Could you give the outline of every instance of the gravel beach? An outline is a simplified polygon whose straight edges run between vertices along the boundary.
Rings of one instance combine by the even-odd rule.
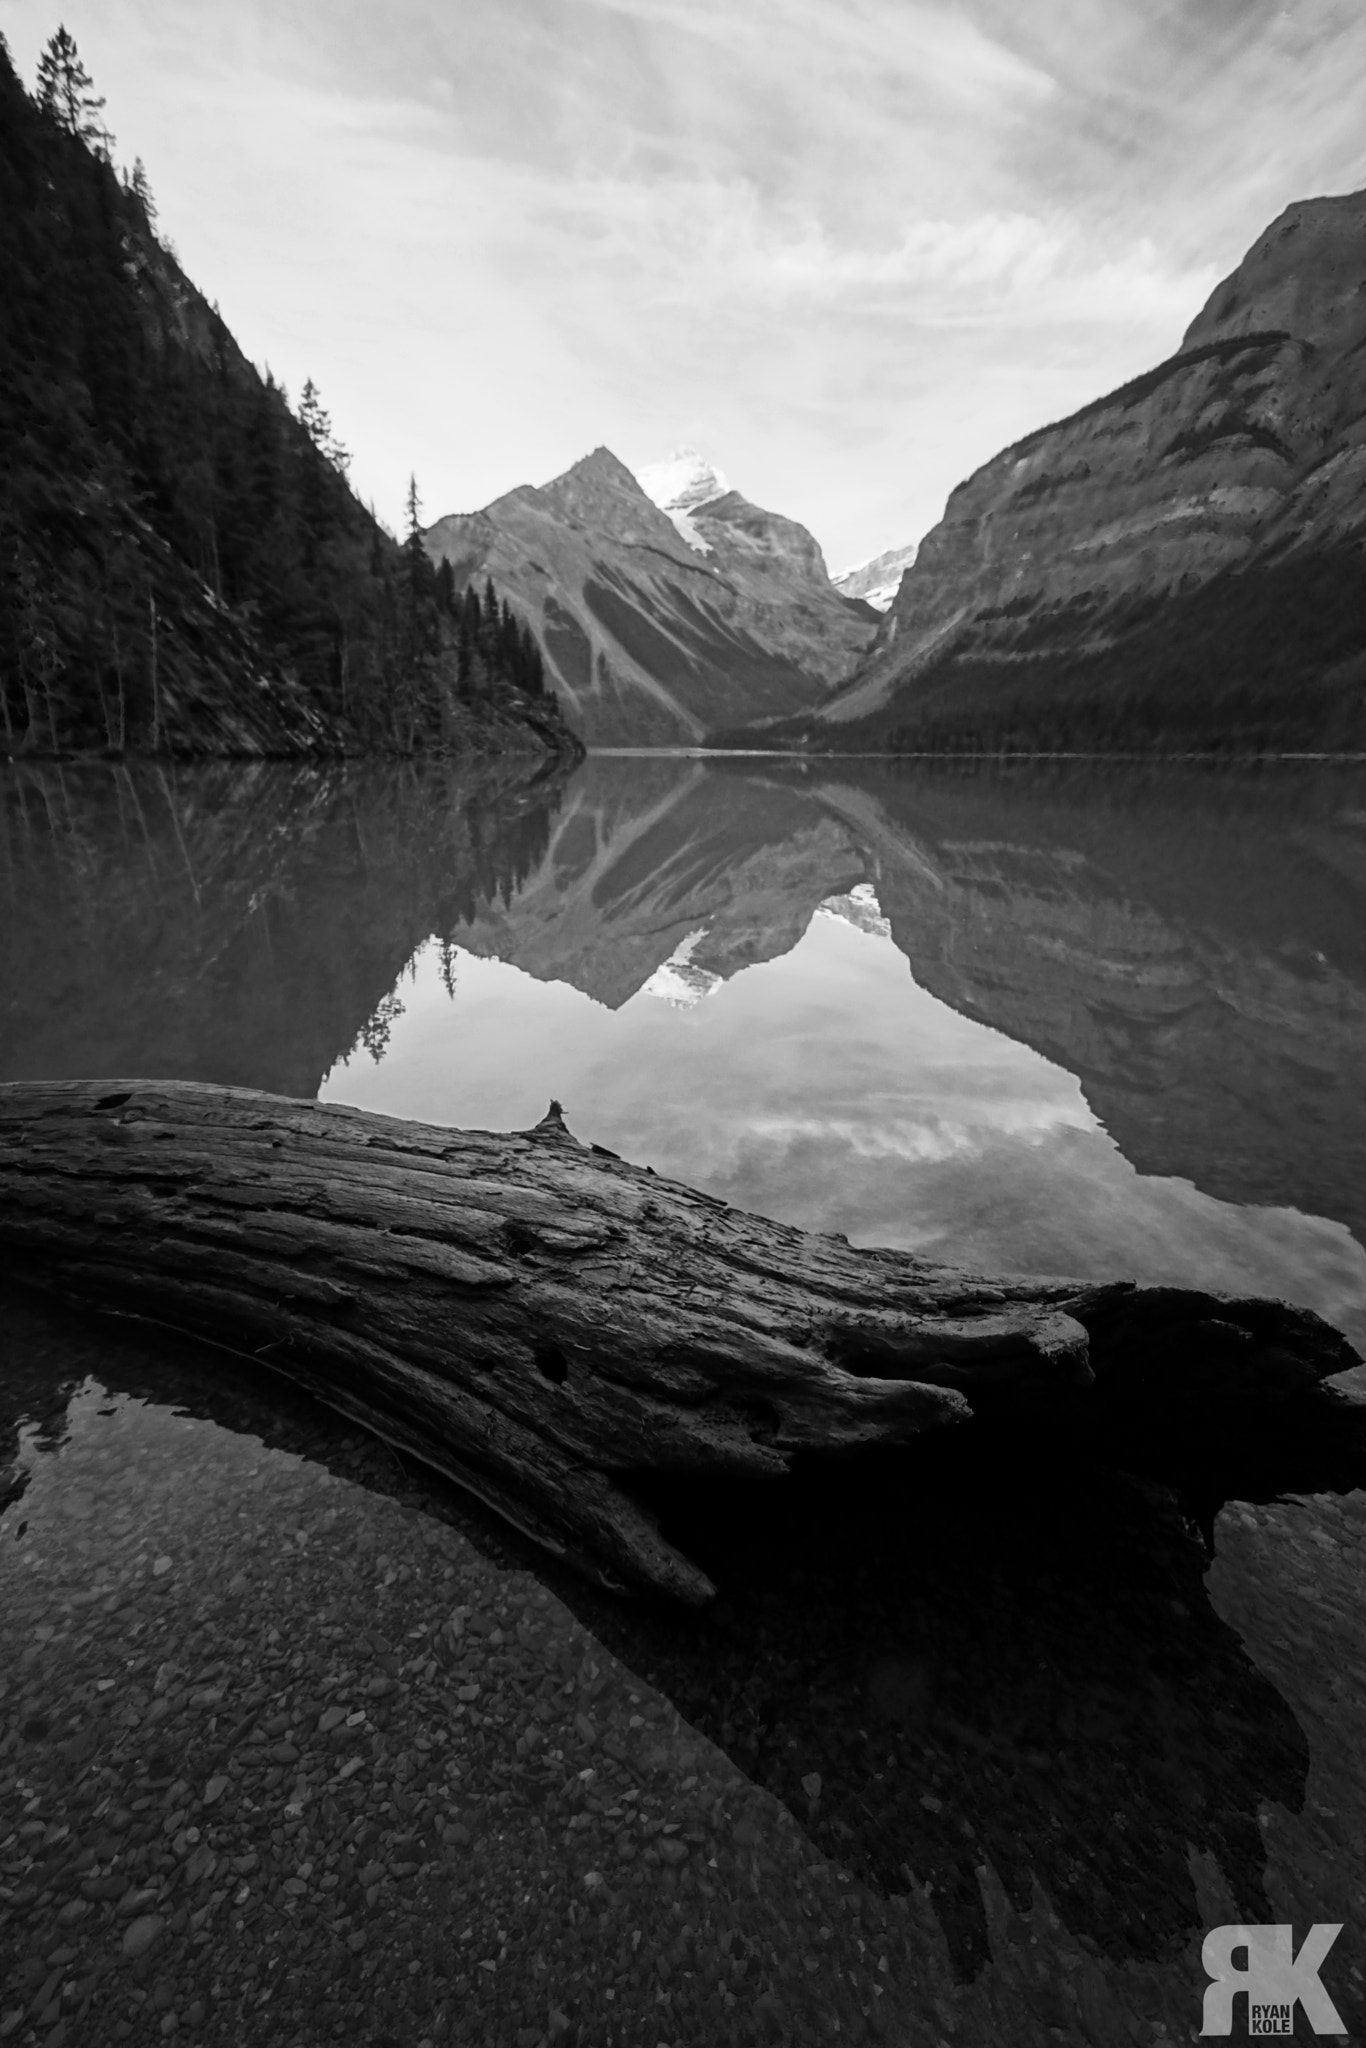
[[[828,1852],[840,1838],[839,1786],[808,1756],[788,1799],[755,1780],[622,1655],[629,1614],[608,1647],[515,1544],[502,1544],[468,1504],[292,1395],[261,1434],[249,1427],[256,1388],[222,1395],[241,1411],[220,1421],[192,1411],[195,1362],[146,1361],[144,1344],[25,1306],[14,1314],[20,1481],[0,1519],[0,2039],[18,2048],[104,2048],[104,2043],[433,2048],[452,2041],[496,2048],[702,2048],[731,2041],[1160,2045],[1197,2034],[1204,1975],[1197,1924],[1161,1956],[1119,1955],[1070,1926],[1041,1878],[1012,1899],[991,1855],[968,1849],[987,1935],[978,1967],[956,1965],[932,1885],[912,1867],[896,1889]],[[1355,1494],[1326,1504],[1226,1510],[1210,1585],[1309,1735],[1298,1803],[1267,1803],[1262,1819],[1270,1903],[1288,1919],[1346,1921],[1331,1981],[1348,2026],[1358,2026],[1364,1930],[1361,1661],[1366,1504]],[[1192,1844],[1187,1862],[1205,1925],[1236,1917],[1218,1858]],[[916,1712],[916,1678],[882,1669],[883,1712]],[[959,1811],[952,1786],[917,1796],[928,1827]]]

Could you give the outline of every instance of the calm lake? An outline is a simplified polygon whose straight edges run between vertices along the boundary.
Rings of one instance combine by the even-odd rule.
[[[279,767],[9,769],[1,783],[0,1077],[146,1075],[237,1083],[457,1125],[522,1128],[558,1097],[576,1135],[783,1220],[984,1269],[1187,1280],[1303,1301],[1366,1345],[1366,767],[1283,763],[1250,769],[1120,763],[713,765],[678,757],[596,757],[564,782],[401,768],[316,772]]]
[[[0,771],[0,1078],[152,1076],[234,1083],[443,1123],[502,1129],[530,1126],[556,1097],[575,1135],[782,1220],[985,1270],[1130,1277],[1281,1296],[1318,1310],[1366,1349],[1366,763],[794,762],[602,754],[564,778],[507,766],[12,766]],[[1219,1511],[1212,1560],[1157,1492],[1081,1473],[962,1469],[922,1459],[905,1501],[895,1586],[851,1551],[822,1579],[826,1535],[755,1537],[706,1642],[576,1606],[620,1657],[881,1895],[914,1876],[947,1955],[932,2000],[923,1947],[895,1995],[905,2023],[990,2042],[1171,2043],[1199,2023],[1201,1929],[1232,1921],[1343,1922],[1332,1993],[1355,2025],[1365,1983],[1366,1492],[1301,1471]],[[4,1412],[29,1489],[0,1519],[1,1536],[22,1512],[27,1575],[0,1555],[0,1615],[33,1686],[55,1632],[41,1601],[87,1574],[101,1514],[129,1545],[153,1490],[171,1586],[210,1496],[237,1497],[235,1430],[292,1447],[278,1487],[306,1492],[307,1429],[272,1436],[258,1394],[211,1403],[188,1370],[129,1360],[96,1328],[68,1338],[42,1316],[21,1325]],[[266,1561],[277,1543],[267,1462],[238,1521]],[[867,1744],[868,1700],[915,1729],[899,1765]],[[266,1576],[276,1639],[307,1623]],[[812,1756],[830,1789],[823,1803],[804,1797]]]

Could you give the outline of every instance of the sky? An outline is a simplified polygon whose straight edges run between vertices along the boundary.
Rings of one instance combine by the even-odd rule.
[[[0,27],[28,84],[43,44],[63,17],[103,95],[118,164],[143,159],[166,236],[250,356],[297,394],[311,376],[347,448],[357,489],[397,529],[411,472],[428,521],[553,477],[599,444],[636,469],[689,445],[717,464],[747,498],[808,525],[835,571],[928,531],[954,485],[1002,447],[1172,353],[1213,286],[1292,200],[1366,187],[1366,6],[1351,0],[736,0],[270,0],[57,0],[0,0]]]

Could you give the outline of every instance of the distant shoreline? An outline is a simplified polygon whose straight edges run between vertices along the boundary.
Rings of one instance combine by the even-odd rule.
[[[1366,751],[1285,751],[1227,752],[1223,750],[1139,750],[1124,752],[1072,750],[981,750],[837,751],[833,750],[709,748],[701,746],[650,747],[587,746],[587,758],[666,758],[796,760],[808,764],[839,760],[987,760],[1204,761],[1232,764],[1287,761],[1366,762]]]
[[[988,761],[1205,762],[1230,766],[1281,762],[1366,763],[1366,751],[1312,751],[1138,750],[1121,752],[1076,750],[835,750],[709,748],[701,746],[648,747],[584,745],[579,759],[609,758],[792,761],[809,766],[835,761]],[[0,767],[42,764],[64,766],[150,762],[183,767],[213,763],[334,765],[375,760],[375,753],[363,750],[159,751],[97,749],[0,753]],[[529,759],[540,755],[556,761],[569,751],[533,745],[486,749],[475,747],[447,752],[383,753],[378,758],[392,761],[437,760],[447,764]]]

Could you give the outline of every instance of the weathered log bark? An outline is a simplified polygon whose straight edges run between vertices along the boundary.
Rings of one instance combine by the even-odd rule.
[[[504,1134],[440,1128],[248,1090],[179,1082],[91,1081],[0,1085],[0,1262],[10,1278],[86,1305],[143,1316],[263,1362],[471,1491],[528,1535],[611,1586],[640,1585],[696,1605],[714,1592],[708,1577],[667,1542],[631,1487],[645,1473],[782,1475],[796,1452],[849,1453],[985,1413],[1046,1408],[1096,1380],[1196,1407],[1281,1401],[1360,1361],[1345,1339],[1310,1312],[1273,1302],[1069,1279],[989,1279],[752,1216],[572,1138],[557,1104],[532,1131]]]

